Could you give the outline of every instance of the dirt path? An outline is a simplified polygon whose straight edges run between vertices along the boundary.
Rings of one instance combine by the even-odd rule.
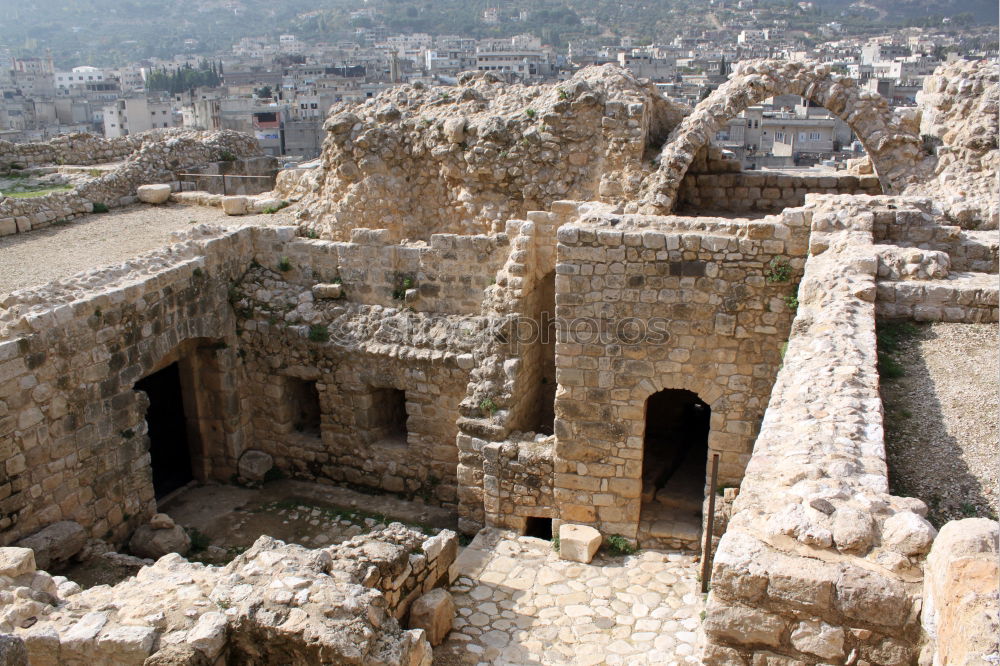
[[[70,223],[0,238],[0,297],[14,290],[36,286],[95,268],[121,263],[143,253],[171,243],[171,233],[189,228],[195,224],[208,223],[229,226],[249,224],[295,224],[288,213],[248,216],[239,218],[229,217],[216,208],[175,204],[156,206],[137,204],[101,214],[88,215]]]
[[[902,332],[897,352],[891,355],[902,374],[894,379],[884,376],[894,373],[883,370],[882,396],[886,414],[886,446],[892,491],[896,494],[920,497],[930,506],[929,520],[939,525],[948,520],[979,515],[995,519],[1000,510],[1000,430],[998,426],[1000,359],[996,324],[937,324],[912,325]]]

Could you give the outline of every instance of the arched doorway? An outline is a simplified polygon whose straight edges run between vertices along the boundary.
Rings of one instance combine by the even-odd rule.
[[[651,395],[646,401],[643,458],[642,493],[639,538],[641,544],[697,548],[701,533],[702,511],[705,490],[711,408],[694,393],[683,389],[665,389]]]

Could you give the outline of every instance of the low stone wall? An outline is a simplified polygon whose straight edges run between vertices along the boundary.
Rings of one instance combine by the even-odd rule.
[[[720,174],[712,173],[689,173],[681,183],[677,208],[682,214],[685,210],[745,212],[749,211],[778,212],[786,208],[802,206],[808,193],[880,195],[882,190],[877,176],[832,175],[828,176],[790,175],[782,173],[745,172]]]
[[[84,590],[35,569],[30,549],[0,549],[0,581],[11,599],[0,619],[0,631],[11,632],[23,641],[31,664],[113,663],[128,666],[187,663],[377,663],[389,666],[430,666],[431,650],[422,630],[402,630],[400,624],[414,598],[444,582],[457,551],[457,540],[450,530],[429,538],[398,523],[323,550],[310,550],[262,536],[252,548],[224,567],[204,566],[171,554],[115,586],[99,586]]]
[[[966,323],[1000,322],[1000,301],[996,274],[976,273],[952,273],[943,280],[881,281],[878,285],[877,314],[888,319],[909,319],[919,321],[936,321]]]
[[[38,143],[12,143],[0,140],[0,170],[51,165],[93,165],[122,160],[139,148],[147,134],[143,133],[110,139],[86,133],[76,133],[56,137],[49,141]]]
[[[22,199],[6,198],[0,201],[0,234],[17,232],[21,233],[59,222],[68,221],[93,210],[95,203],[111,208],[135,202],[134,196],[139,186],[145,184],[176,181],[175,171],[227,158],[241,158],[259,155],[260,151],[256,140],[248,135],[228,130],[205,132],[185,130],[158,130],[136,135],[135,139],[140,141],[123,164],[113,170],[86,183],[69,192],[59,192],[41,197]]]
[[[183,173],[197,175],[179,177],[184,190],[191,189],[198,191],[226,195],[254,195],[274,190],[278,170],[279,160],[270,156],[257,156],[235,159],[217,161],[184,169]]]
[[[919,615],[923,560],[936,532],[923,517],[927,508],[919,500],[889,496],[877,365],[875,314],[877,257],[872,241],[873,207],[881,198],[810,197],[801,213],[812,228],[810,256],[799,289],[799,306],[783,361],[730,521],[716,554],[704,627],[707,643],[703,659],[705,664],[805,663],[869,663],[901,666],[912,663],[920,637]]]
[[[920,662],[935,665],[996,663],[1000,658],[1000,621],[998,615],[1000,600],[1000,527],[996,521],[978,518],[950,522],[944,525],[935,540],[927,559],[921,621],[928,639]]]

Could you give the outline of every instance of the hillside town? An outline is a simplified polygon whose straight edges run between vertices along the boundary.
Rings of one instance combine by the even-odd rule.
[[[461,71],[501,72],[510,82],[548,83],[566,80],[587,65],[614,63],[655,84],[669,99],[692,107],[728,78],[736,62],[763,57],[820,60],[898,107],[912,106],[924,79],[945,62],[997,57],[995,38],[969,39],[982,32],[950,25],[946,18],[938,28],[911,27],[883,34],[858,36],[835,20],[817,25],[814,39],[803,40],[801,31],[791,31],[785,14],[759,11],[752,1],[713,0],[709,5],[727,19],[725,23],[710,15],[717,27],[657,44],[627,36],[578,39],[557,47],[528,32],[510,37],[479,39],[464,35],[392,34],[374,9],[365,8],[351,14],[354,39],[328,42],[285,34],[275,37],[242,37],[227,51],[199,53],[193,39],[173,59],[153,58],[118,67],[96,67],[86,61],[57,66],[50,52],[16,56],[0,48],[0,139],[16,143],[44,140],[63,133],[86,132],[113,138],[159,128],[230,129],[253,134],[265,153],[292,164],[314,159],[321,153],[323,119],[332,105],[346,101],[363,101],[397,85],[455,86]],[[794,96],[780,96],[744,111],[715,136],[715,143],[747,169],[842,165],[863,150],[848,126],[822,108]],[[496,8],[487,8],[479,18],[485,26],[528,18],[527,14],[506,17]],[[788,12],[809,12],[813,3],[801,2]]]

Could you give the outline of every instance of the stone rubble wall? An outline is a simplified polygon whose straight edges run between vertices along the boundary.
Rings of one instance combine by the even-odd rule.
[[[720,485],[739,484],[750,456],[757,425],[763,415],[793,314],[786,299],[792,297],[806,256],[808,229],[801,211],[787,211],[780,217],[739,221],[703,218],[595,215],[561,227],[558,232],[557,317],[566,322],[590,322],[600,330],[600,339],[589,339],[583,333],[560,338],[557,347],[556,437],[554,492],[560,521],[590,524],[607,534],[619,534],[634,540],[639,523],[646,399],[662,389],[687,389],[697,394],[712,410],[709,450],[720,453]],[[638,339],[617,330],[623,321],[636,323],[644,334]],[[774,261],[786,266],[784,280],[768,280]]]
[[[122,160],[138,150],[146,137],[145,133],[135,134],[122,137],[108,138],[87,133],[74,133],[56,137],[47,142],[25,143],[13,143],[0,140],[0,169],[23,168],[52,165],[89,165],[102,164]]]
[[[532,86],[509,85],[490,72],[463,75],[457,87],[398,86],[362,105],[334,105],[324,126],[327,133],[320,172],[278,184],[281,197],[292,199],[303,193],[299,206],[303,222],[327,239],[345,240],[351,227],[389,228],[395,239],[427,239],[432,232],[471,234],[501,231],[507,220],[523,217],[529,210],[544,210],[557,199],[624,201],[635,194],[650,165],[643,158],[650,145],[659,146],[669,130],[679,122],[687,109],[666,100],[652,84],[640,82],[620,67],[606,65],[586,68],[570,79],[556,84]]]
[[[919,281],[880,281],[878,285],[877,313],[881,317],[889,319],[909,319],[919,321],[938,321],[962,323],[983,323],[1000,321],[997,274],[973,274],[952,272],[947,279]]]
[[[14,602],[5,607],[0,623],[24,642],[31,664],[81,664],[254,663],[379,664],[386,666],[430,666],[431,650],[422,630],[403,630],[400,625],[413,598],[447,581],[447,574],[457,552],[457,538],[448,529],[430,538],[398,523],[326,549],[311,550],[263,537],[224,568],[186,561],[176,554],[168,555],[115,586],[98,586],[82,591],[74,584],[35,569],[33,563],[20,562],[16,571],[7,569],[2,592]],[[3,549],[5,565],[31,550]]]
[[[878,178],[874,176],[833,175],[829,176],[796,176],[779,173],[749,172],[718,174],[700,174],[689,171],[682,182],[678,195],[678,210],[719,211],[745,212],[750,211],[779,212],[787,208],[803,206],[807,193],[846,194],[863,194],[876,195],[882,192]]]
[[[810,196],[800,213],[811,227],[810,254],[799,289],[799,306],[781,367],[729,523],[715,556],[704,630],[708,640],[703,658],[705,664],[805,663],[866,663],[903,666],[912,663],[920,636],[919,616],[923,561],[936,532],[924,518],[926,506],[917,499],[889,496],[875,338],[877,254],[872,237],[878,205],[894,201],[886,198]]]
[[[829,64],[809,61],[747,60],[736,64],[730,79],[710,94],[672,131],[659,156],[659,169],[643,182],[639,196],[628,204],[627,212],[669,213],[678,202],[678,191],[686,173],[698,154],[731,119],[750,106],[781,93],[800,95],[824,107],[849,125],[863,144],[885,191],[898,193],[910,182],[919,177],[918,163],[924,155],[918,134],[919,118],[908,115],[895,117],[886,100],[876,93],[859,89],[851,78],[832,72]]]
[[[20,233],[74,219],[93,210],[94,204],[103,204],[110,208],[136,202],[135,193],[140,185],[176,181],[175,172],[191,167],[221,160],[236,160],[260,155],[260,149],[255,139],[245,134],[228,130],[212,131],[168,130],[156,130],[134,136],[139,143],[123,163],[114,169],[67,192],[57,192],[41,197],[18,199],[7,197],[0,201],[0,235]]]
[[[1000,75],[995,62],[986,60],[969,62],[961,60],[940,66],[933,75],[925,78],[922,89],[917,95],[920,134],[926,150],[933,155],[931,174],[907,187],[906,194],[932,196],[956,224],[968,229],[997,229],[1000,210],[997,174],[1000,169],[1000,150],[998,146],[998,130],[1000,126]]]
[[[983,518],[950,521],[942,527],[928,555],[925,573],[921,621],[927,638],[920,662],[934,665],[992,663],[1000,660],[1000,556],[1000,523]]]

